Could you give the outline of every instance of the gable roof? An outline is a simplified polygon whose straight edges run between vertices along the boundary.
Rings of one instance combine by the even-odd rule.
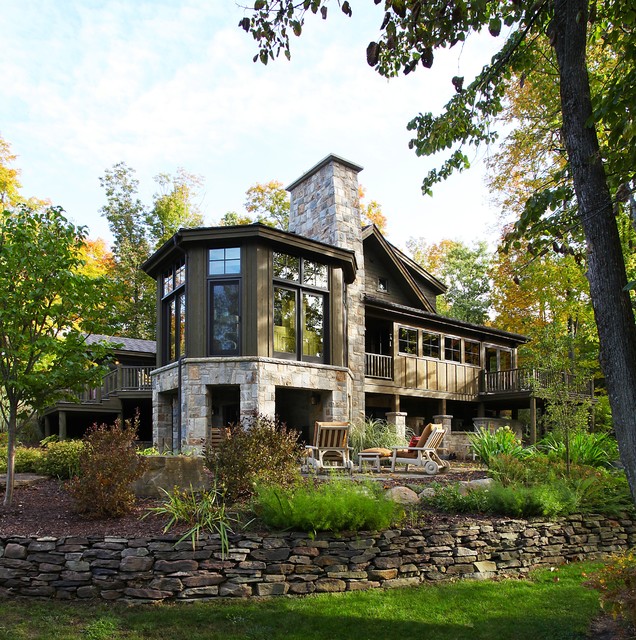
[[[111,336],[95,334],[86,336],[85,343],[90,345],[99,342],[106,342],[115,345],[115,351],[122,351],[142,353],[156,355],[156,341],[150,340],[146,340],[116,336]]]
[[[417,284],[417,278],[424,280],[427,286],[431,288],[437,295],[445,293],[447,289],[442,283],[386,240],[383,235],[375,225],[370,225],[362,229],[363,243],[371,239],[375,241],[390,263],[394,266],[401,276],[406,287],[421,304],[423,309],[431,313],[435,313],[435,309]]]

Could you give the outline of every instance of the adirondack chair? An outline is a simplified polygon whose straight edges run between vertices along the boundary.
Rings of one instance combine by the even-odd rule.
[[[404,447],[392,447],[391,470],[394,473],[396,464],[404,464],[406,473],[411,465],[421,469],[426,473],[430,475],[436,475],[440,470],[444,470],[450,467],[449,463],[438,456],[437,450],[442,443],[445,433],[444,429],[439,425],[434,425],[430,424],[425,427],[416,446]]]
[[[309,471],[321,472],[326,469],[341,469],[353,473],[353,463],[350,458],[351,448],[347,446],[350,425],[346,422],[315,422],[314,444],[306,446],[305,468]]]

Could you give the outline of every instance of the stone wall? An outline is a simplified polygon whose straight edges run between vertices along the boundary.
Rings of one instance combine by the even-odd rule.
[[[195,551],[188,541],[175,546],[176,537],[126,539],[122,538],[44,538],[0,537],[0,596],[28,596],[64,599],[79,598],[124,599],[142,601],[285,595],[402,587],[457,577],[484,578],[500,575],[525,573],[534,566],[562,564],[566,561],[595,558],[631,547],[636,541],[636,523],[629,519],[612,519],[596,516],[574,516],[553,522],[513,520],[471,521],[419,529],[389,530],[379,533],[342,534],[336,537],[321,535],[312,540],[305,534],[248,534],[232,537],[228,555],[222,558],[219,538],[215,536],[203,537]]]

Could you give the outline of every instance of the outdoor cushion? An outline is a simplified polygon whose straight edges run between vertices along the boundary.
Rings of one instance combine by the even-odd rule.
[[[392,454],[391,450],[386,448],[381,447],[378,447],[374,448],[369,448],[361,451],[360,453],[376,453],[380,455],[380,457],[390,457]]]

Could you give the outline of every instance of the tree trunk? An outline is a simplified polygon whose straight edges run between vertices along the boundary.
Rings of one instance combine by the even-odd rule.
[[[17,408],[11,403],[9,410],[8,430],[7,453],[7,466],[6,489],[3,504],[3,506],[7,508],[11,506],[14,491],[15,477],[15,453],[17,422]]]
[[[588,279],[600,344],[600,362],[606,381],[615,430],[623,463],[626,471],[633,497],[636,498],[636,326],[628,292],[624,290],[627,280],[620,240],[611,198],[604,171],[595,128],[592,123],[592,104],[586,62],[587,0],[555,0],[552,30],[559,69],[564,141],[579,207],[579,219],[585,235],[588,255]]]

